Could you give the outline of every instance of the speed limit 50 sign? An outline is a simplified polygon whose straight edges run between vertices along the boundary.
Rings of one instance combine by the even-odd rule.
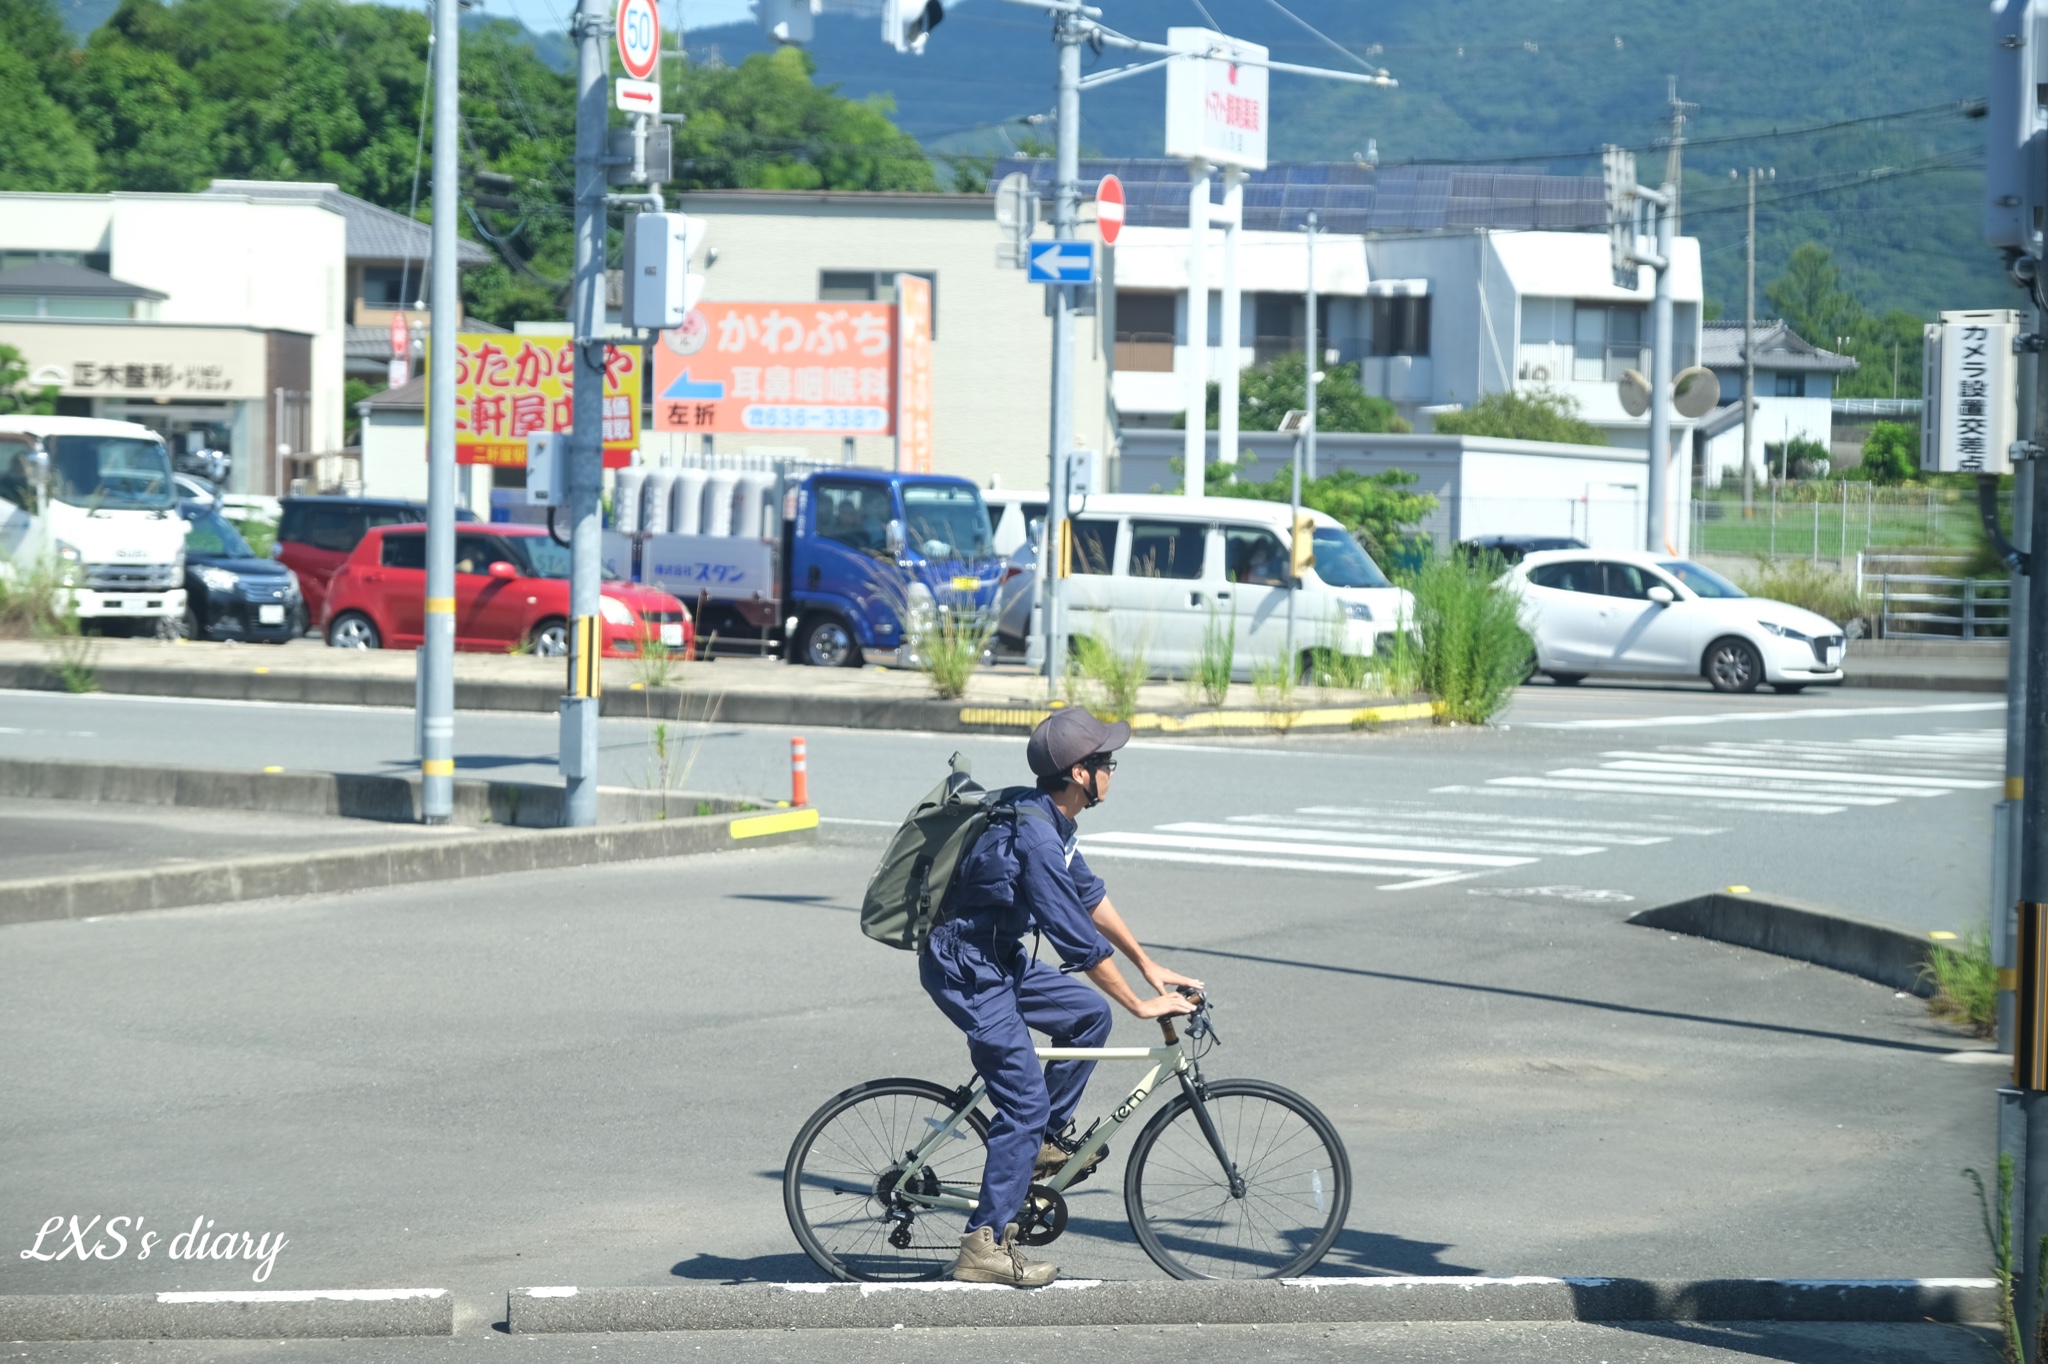
[[[619,55],[626,74],[635,80],[645,81],[652,78],[658,64],[660,24],[654,0],[619,0],[616,16],[616,38]]]

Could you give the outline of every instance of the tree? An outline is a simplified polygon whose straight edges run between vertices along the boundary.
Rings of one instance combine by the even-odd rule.
[[[78,191],[94,188],[98,180],[97,158],[92,142],[81,132],[68,110],[51,96],[44,83],[43,19],[54,21],[44,0],[0,0],[0,97],[0,190]]]
[[[1239,383],[1239,428],[1248,431],[1276,431],[1287,411],[1306,407],[1306,359],[1302,352],[1287,352],[1262,365],[1241,371]],[[1327,367],[1317,389],[1317,429],[1321,432],[1405,432],[1413,429],[1388,400],[1367,395],[1359,384],[1357,364]],[[1220,385],[1207,386],[1207,427],[1213,430],[1219,426]],[[1175,424],[1184,428],[1184,418]]]
[[[17,348],[0,343],[0,414],[27,413],[41,415],[55,414],[58,391],[57,386],[46,386],[33,390],[23,388],[28,372],[26,361]]]
[[[1605,432],[1580,418],[1577,399],[1546,388],[1529,391],[1504,391],[1485,395],[1464,412],[1447,413],[1435,418],[1434,429],[1441,433],[1586,445],[1607,445]]]
[[[938,187],[931,163],[915,139],[892,124],[893,101],[879,95],[860,102],[839,96],[836,87],[815,84],[815,59],[798,47],[750,55],[736,67],[697,65],[676,73],[675,106],[687,119],[675,134],[679,189],[735,188],[935,191]]]
[[[1408,491],[1417,476],[1397,469],[1369,475],[1342,469],[1302,483],[1302,506],[1329,514],[1362,539],[1368,550],[1383,562],[1400,554],[1421,520],[1438,505],[1433,495]],[[1266,481],[1252,481],[1247,474],[1258,459],[1248,453],[1235,468],[1210,463],[1205,470],[1208,495],[1216,497],[1232,497],[1283,503],[1291,502],[1292,468],[1282,468]],[[1184,464],[1176,457],[1169,466],[1184,474]]]
[[[1833,350],[1837,338],[1850,335],[1862,319],[1862,309],[1855,296],[1841,285],[1840,272],[1827,248],[1809,241],[1793,249],[1785,273],[1767,286],[1767,296],[1778,313],[1808,344]]]
[[[1862,448],[1860,468],[1871,482],[1885,484],[1897,484],[1910,479],[1918,469],[1918,433],[1914,427],[1902,423],[1880,422],[1873,427]]]

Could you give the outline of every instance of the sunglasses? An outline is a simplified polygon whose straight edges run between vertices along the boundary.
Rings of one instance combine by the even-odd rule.
[[[1091,757],[1083,762],[1090,772],[1114,772],[1117,768],[1117,761],[1113,758],[1101,757]]]

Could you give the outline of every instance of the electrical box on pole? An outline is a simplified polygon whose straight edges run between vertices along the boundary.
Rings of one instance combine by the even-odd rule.
[[[706,220],[679,213],[639,213],[627,223],[625,250],[626,291],[623,299],[626,325],[633,330],[656,331],[679,327],[700,296],[705,278],[689,273],[689,264],[703,241],[708,225]]]
[[[1985,234],[1988,244],[2016,254],[2041,255],[2043,227],[2048,224],[2048,175],[2044,175],[2043,158],[2048,152],[2048,104],[2043,101],[2043,84],[2048,81],[2048,6],[2029,0],[1994,0],[1991,11],[1993,41],[1987,109]]]
[[[525,492],[528,505],[551,507],[564,505],[564,487],[568,447],[568,438],[565,432],[528,432],[526,451],[526,475]]]

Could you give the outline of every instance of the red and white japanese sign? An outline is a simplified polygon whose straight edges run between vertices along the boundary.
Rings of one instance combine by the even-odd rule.
[[[1126,204],[1124,190],[1119,178],[1113,174],[1104,176],[1098,186],[1096,196],[1098,233],[1104,245],[1114,245],[1125,219]]]
[[[896,432],[897,307],[887,303],[825,302],[817,303],[706,303],[691,311],[680,328],[665,332],[653,350],[654,430],[717,433],[794,433],[824,435],[888,435]]]
[[[520,467],[526,464],[526,435],[535,432],[570,432],[573,428],[574,347],[568,337],[491,334],[459,334],[456,367],[457,463]],[[638,445],[642,361],[638,348],[606,347],[603,411],[604,466],[627,467]]]
[[[932,428],[932,322],[933,292],[931,282],[922,276],[900,273],[895,276],[899,315],[897,329],[897,465],[898,471],[927,473],[932,471],[934,447]]]
[[[1165,156],[1254,170],[1266,168],[1269,115],[1267,67],[1247,63],[1267,59],[1267,49],[1202,28],[1169,28],[1167,45],[1189,55],[1168,61]]]

